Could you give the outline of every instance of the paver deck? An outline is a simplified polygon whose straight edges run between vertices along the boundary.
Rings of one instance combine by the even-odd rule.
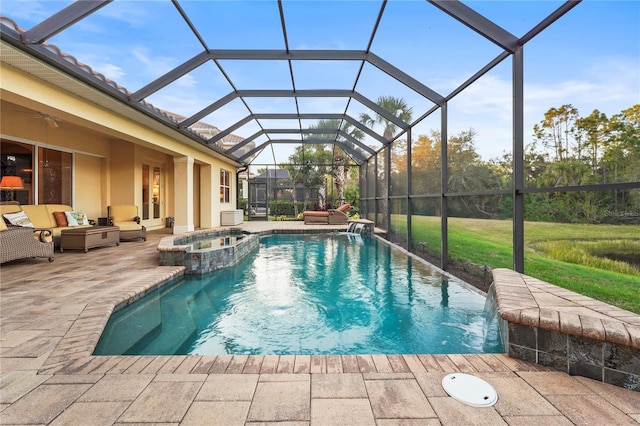
[[[96,248],[88,253],[72,252],[56,253],[53,264],[41,259],[6,263],[0,269],[0,424],[61,424],[104,425],[141,423],[199,425],[276,425],[453,425],[508,424],[513,425],[640,424],[640,393],[581,377],[576,377],[502,355],[256,356],[94,356],[90,354],[115,301],[127,299],[167,277],[180,273],[180,267],[159,267],[157,245],[164,232],[148,232],[148,241],[123,243],[118,247]],[[473,408],[448,397],[439,383],[446,374],[458,371],[482,377],[496,388],[500,399],[492,408]],[[333,227],[285,222],[252,222],[241,225],[253,231],[276,227],[321,227],[328,230]]]

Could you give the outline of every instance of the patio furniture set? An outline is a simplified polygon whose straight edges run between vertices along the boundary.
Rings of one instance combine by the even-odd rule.
[[[108,206],[108,218],[102,218],[99,225],[88,219],[84,211],[73,210],[71,206],[58,204],[25,205],[11,204],[2,204],[0,211],[4,219],[0,221],[0,264],[14,260],[35,257],[44,257],[53,262],[56,246],[62,252],[67,249],[83,250],[85,253],[91,248],[110,245],[119,245],[121,241],[146,240],[146,227],[140,224],[140,219],[137,214],[137,205]]]

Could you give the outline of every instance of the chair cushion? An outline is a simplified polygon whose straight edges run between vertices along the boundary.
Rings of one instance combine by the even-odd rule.
[[[46,210],[46,205],[22,205],[21,208],[27,215],[33,224],[37,228],[52,228],[56,226],[55,218]]]
[[[345,212],[349,210],[351,206],[350,205],[349,203],[345,203],[336,209],[337,210],[344,213]]]
[[[54,213],[57,212],[73,211],[74,209],[73,207],[69,205],[57,204],[45,204],[45,209],[46,207],[47,211],[52,218],[55,224],[55,220]]]
[[[6,224],[4,220],[0,220],[0,232],[3,231],[7,230],[8,229]]]
[[[329,216],[329,212],[327,211],[304,211],[303,214],[304,216],[317,217],[327,217]]]
[[[112,219],[114,223],[117,222],[125,222],[132,221],[138,215],[138,211],[137,206],[133,205],[116,205],[109,207],[109,215]]]
[[[128,221],[130,222],[113,222],[113,225],[119,227],[121,232],[122,231],[127,231],[140,230],[144,227],[143,226],[132,221]]]
[[[18,212],[22,210],[20,205],[12,204],[0,204],[0,214],[11,213],[13,213]]]
[[[24,211],[13,213],[6,213],[2,216],[9,221],[12,225],[16,226],[31,227],[33,228],[34,226],[30,219]]]

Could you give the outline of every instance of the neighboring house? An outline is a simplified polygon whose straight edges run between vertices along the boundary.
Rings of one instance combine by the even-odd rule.
[[[163,228],[167,217],[175,217],[174,233],[191,231],[196,227],[214,227],[220,225],[220,211],[235,209],[237,204],[237,171],[243,165],[224,153],[224,149],[242,138],[230,134],[213,147],[196,141],[180,130],[153,118],[153,114],[171,117],[171,113],[149,106],[150,114],[133,108],[116,100],[28,54],[2,41],[0,53],[0,124],[2,174],[21,176],[24,188],[12,191],[11,195],[24,204],[67,204],[86,211],[91,218],[106,217],[108,205],[137,204],[143,225],[150,229]],[[48,45],[49,50],[56,53],[62,59],[77,66],[79,71],[92,74],[123,93],[129,92],[53,46]],[[186,131],[219,133],[218,129],[208,124],[197,123]]]
[[[294,186],[289,171],[285,169],[269,169],[252,179],[251,182],[257,185],[261,184],[265,186],[269,201],[272,200],[288,200],[292,201],[294,198],[293,194]],[[319,198],[320,188],[307,188],[307,195],[306,199],[309,201],[317,201]],[[295,199],[301,203],[305,198],[305,186],[300,183],[295,185],[296,196]]]

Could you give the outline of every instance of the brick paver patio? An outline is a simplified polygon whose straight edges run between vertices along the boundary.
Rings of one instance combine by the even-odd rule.
[[[501,355],[278,356],[91,356],[91,351],[115,303],[128,299],[163,279],[181,273],[178,267],[159,267],[156,247],[164,232],[151,232],[147,242],[131,242],[112,247],[57,253],[53,264],[43,259],[9,262],[0,268],[0,424],[59,424],[106,425],[117,424],[276,425],[497,425],[616,425],[640,423],[640,393],[555,371]],[[492,408],[471,408],[445,394],[439,381],[450,372],[466,372],[483,378],[494,386],[500,398]],[[243,225],[256,231],[262,227],[305,227],[302,223],[274,222],[254,222]]]

